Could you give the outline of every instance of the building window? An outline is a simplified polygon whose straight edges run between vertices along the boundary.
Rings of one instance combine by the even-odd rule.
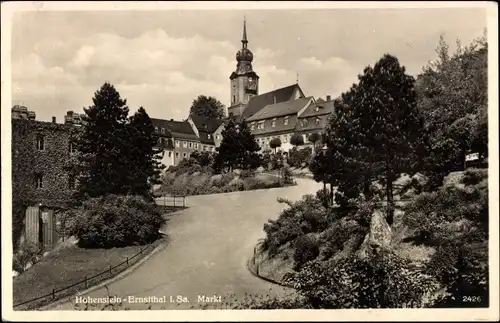
[[[198,149],[198,143],[195,143],[195,149]]]
[[[69,153],[74,153],[76,151],[75,144],[73,141],[70,141],[69,144]]]
[[[187,153],[184,152],[183,154],[183,158],[186,158],[187,157]]]
[[[155,126],[155,131],[158,132],[158,128],[159,127]]]
[[[252,132],[255,128],[255,124],[252,123],[251,126],[251,130]]]
[[[179,158],[179,154],[177,151],[175,154],[175,158]]]
[[[43,188],[43,175],[41,173],[37,173],[36,175],[35,173],[35,187],[38,189]]]
[[[172,152],[170,150],[168,153],[168,157],[171,157],[172,156]]]
[[[40,150],[45,150],[45,144],[44,137],[40,135],[37,138],[37,149]]]
[[[189,148],[192,148],[192,144],[193,143],[189,142]]]
[[[69,174],[68,179],[68,188],[72,190],[73,188],[74,190],[76,186],[75,175],[71,174]]]
[[[321,120],[318,116],[315,121],[316,121],[316,125],[319,125],[320,124],[320,120]]]
[[[259,122],[257,128],[262,130],[263,128],[264,130],[264,122],[260,122],[260,124]]]
[[[276,119],[273,119],[272,122],[272,127],[275,127],[276,125]]]
[[[207,135],[209,140],[211,139],[211,135],[209,134]]]
[[[306,118],[302,120],[302,126],[307,126],[308,124],[308,119]]]
[[[180,147],[180,141],[176,140],[175,143],[176,147]]]
[[[183,147],[186,148],[187,148],[187,142],[185,141],[183,141]]]
[[[165,133],[165,128],[161,128],[161,133]]]
[[[233,103],[237,102],[236,101],[236,97],[237,96],[233,95]]]
[[[216,139],[219,140],[220,138],[220,136],[218,135],[216,135]]]
[[[289,119],[290,118],[286,117],[284,119],[284,125],[288,125]]]

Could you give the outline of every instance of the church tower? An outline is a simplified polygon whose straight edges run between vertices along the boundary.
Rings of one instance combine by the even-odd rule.
[[[244,19],[242,43],[242,48],[237,52],[236,57],[237,62],[236,69],[230,76],[230,90],[231,96],[228,111],[228,115],[238,116],[242,114],[252,96],[258,95],[258,87],[259,77],[253,70],[252,64],[253,58],[253,54],[247,47],[248,42],[246,28],[246,21]]]

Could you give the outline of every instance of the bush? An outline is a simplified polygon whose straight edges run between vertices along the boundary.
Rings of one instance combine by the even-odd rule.
[[[281,151],[278,152],[271,155],[271,159],[270,163],[271,165],[271,169],[281,169],[282,166],[283,168],[284,162],[283,155]]]
[[[428,240],[445,240],[453,236],[457,238],[469,233],[471,227],[464,231],[455,225],[460,222],[465,223],[470,222],[473,227],[478,228],[484,233],[482,238],[486,239],[488,230],[488,191],[487,180],[483,181],[475,185],[463,188],[457,187],[444,187],[434,192],[429,193],[425,192],[415,197],[413,201],[404,207],[405,215],[403,221],[409,228],[416,230],[417,234],[425,232],[428,236]]]
[[[391,253],[382,253],[370,258],[361,259],[354,255],[335,261],[323,261],[315,260],[305,264],[302,270],[296,274],[287,276],[286,282],[292,284],[313,308],[335,309],[344,308],[387,308],[420,307],[424,305],[424,296],[436,291],[437,285],[433,279],[419,270],[412,268],[408,261]]]
[[[292,173],[289,166],[287,164],[283,169],[282,174],[284,183],[287,184],[293,184],[294,182],[293,178]]]
[[[24,241],[19,247],[17,252],[13,256],[13,270],[19,273],[23,273],[25,271],[28,264],[35,265],[43,255],[44,251],[45,251],[43,245],[38,246],[33,243]]]
[[[295,240],[294,247],[295,248],[294,252],[295,270],[299,269],[307,262],[315,259],[319,254],[319,247],[318,242],[315,237],[314,237],[309,234],[300,236]]]
[[[255,176],[255,171],[253,170],[243,170],[240,175],[240,178],[244,179],[249,178],[251,178]]]
[[[277,220],[270,220],[263,226],[266,233],[265,244],[268,248],[271,256],[275,254],[282,245],[288,242],[293,241],[298,237],[305,234],[313,232],[321,232],[327,227],[326,210],[319,200],[315,199],[312,195],[305,195],[301,200],[294,203],[286,200],[277,200],[280,202],[288,204],[289,208],[283,210]]]
[[[296,146],[289,151],[288,160],[289,165],[293,167],[300,168],[305,167],[308,165],[310,160],[312,156],[312,148],[310,147],[306,147],[301,149],[297,149]]]
[[[466,171],[460,182],[466,186],[455,185],[443,187],[431,193],[422,193],[405,207],[404,223],[410,228],[415,230],[417,242],[432,245],[436,250],[426,267],[428,273],[434,275],[445,288],[448,295],[438,302],[437,307],[464,306],[488,306],[488,262],[487,258],[488,232],[488,192],[487,173],[475,171]],[[464,296],[478,297],[473,305],[461,301]]]
[[[464,174],[461,180],[461,183],[467,186],[479,184],[483,180],[487,179],[488,174],[487,170],[483,169],[470,169],[472,170],[467,170]]]
[[[103,248],[122,247],[130,245],[137,245],[151,243],[160,237],[159,229],[165,223],[161,211],[157,205],[146,202],[143,198],[134,196],[126,196],[108,195],[108,196],[90,199],[84,202],[76,216],[70,225],[70,233],[79,239],[78,243],[81,247],[94,248]]]

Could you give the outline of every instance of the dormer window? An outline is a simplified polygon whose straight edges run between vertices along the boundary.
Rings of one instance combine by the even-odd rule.
[[[159,130],[159,129],[156,125],[155,127],[155,131],[158,132]]]
[[[211,139],[211,135],[209,133],[207,136],[209,140]]]
[[[288,125],[289,118],[287,117],[285,117],[284,120],[284,125]]]
[[[276,125],[276,118],[272,120],[272,127],[275,127]]]
[[[319,110],[319,106],[316,106],[315,111],[318,112]]]
[[[318,116],[315,121],[316,121],[316,125],[320,125],[319,124],[321,120]]]

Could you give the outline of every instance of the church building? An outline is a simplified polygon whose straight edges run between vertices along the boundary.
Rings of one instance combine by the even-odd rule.
[[[238,121],[246,121],[250,124],[252,133],[256,136],[258,142],[262,149],[268,149],[270,140],[276,137],[282,139],[282,142],[288,143],[291,136],[295,131],[299,115],[308,107],[314,103],[314,98],[306,96],[298,84],[298,82],[263,94],[259,94],[259,77],[253,69],[252,62],[254,57],[252,52],[248,47],[248,43],[246,21],[244,21],[242,43],[242,48],[237,52],[236,57],[237,62],[236,70],[231,73],[230,78],[230,94],[231,92],[230,104],[228,108],[228,116]],[[285,144],[283,150],[287,150],[292,146]]]

